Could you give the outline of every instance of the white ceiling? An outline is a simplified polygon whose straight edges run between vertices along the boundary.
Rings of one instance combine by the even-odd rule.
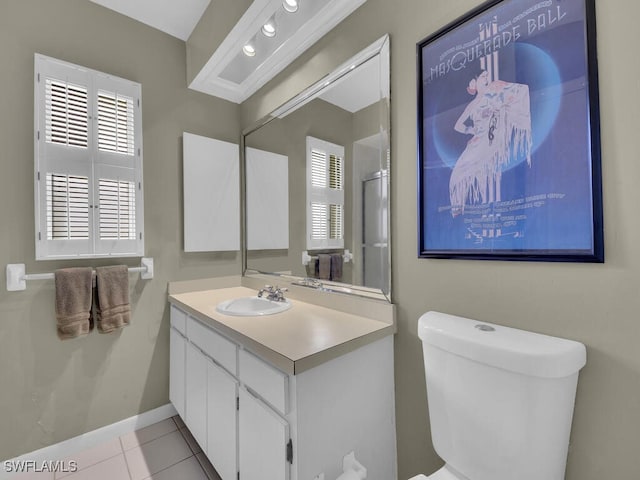
[[[185,41],[187,40],[209,4],[211,0],[89,0],[91,1],[141,22]]]
[[[380,60],[378,55],[349,73],[333,84],[334,85],[319,97],[324,100],[352,113],[354,113],[380,100],[380,82],[376,81],[380,78]]]

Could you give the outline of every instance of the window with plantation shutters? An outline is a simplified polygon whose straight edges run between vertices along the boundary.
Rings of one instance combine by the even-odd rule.
[[[143,223],[141,109],[140,105],[141,85],[133,82],[48,57],[35,54],[35,175],[36,259],[118,256],[140,256],[144,254]]]
[[[312,137],[306,137],[307,155],[307,237],[306,246],[307,250],[344,248],[344,147]]]

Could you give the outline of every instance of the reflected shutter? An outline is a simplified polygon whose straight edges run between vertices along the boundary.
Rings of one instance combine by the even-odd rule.
[[[307,137],[307,233],[307,250],[320,249],[344,248],[344,147],[311,137]]]

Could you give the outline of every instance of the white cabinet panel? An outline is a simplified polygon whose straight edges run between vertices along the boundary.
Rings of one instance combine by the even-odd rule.
[[[279,416],[262,402],[243,388],[239,388],[239,395],[240,406],[238,419],[239,423],[239,465],[240,475],[243,480],[289,480],[290,466],[286,457],[286,448],[289,441],[289,427],[286,421]]]
[[[253,148],[246,148],[246,167],[247,225],[247,242],[249,250],[282,249],[289,249],[289,214],[288,157],[278,154]]]
[[[186,252],[209,251],[234,251],[240,248],[239,172],[239,145],[184,132],[183,137],[184,224],[184,248]]]
[[[288,413],[287,403],[288,393],[288,376],[282,372],[272,367],[260,359],[244,350],[240,350],[239,355],[239,376],[242,382],[268,402],[282,414]]]
[[[206,452],[207,444],[207,365],[208,361],[202,352],[191,343],[187,343],[186,348],[186,369],[185,373],[186,381],[186,415],[184,418],[186,425],[202,449]]]
[[[170,390],[169,395],[171,403],[173,404],[181,418],[185,419],[185,364],[186,346],[187,340],[176,329],[172,328],[170,330]]]
[[[237,345],[216,332],[193,318],[188,317],[187,326],[188,337],[190,341],[199,347],[207,355],[230,372],[235,375],[237,371],[236,364],[237,364],[236,355]]]
[[[178,330],[182,335],[186,335],[186,319],[187,315],[176,307],[172,305],[170,311],[170,320],[171,326]]]
[[[207,366],[207,413],[208,417],[207,428],[207,456],[218,473],[222,480],[235,480],[237,475],[237,416],[236,403],[238,382],[217,364],[209,360]]]

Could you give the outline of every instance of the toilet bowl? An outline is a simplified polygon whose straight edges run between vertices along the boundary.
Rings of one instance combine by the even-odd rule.
[[[427,312],[419,318],[418,332],[423,348],[429,418],[434,449],[445,462],[445,466],[429,476],[418,475],[409,480],[563,480],[564,476],[579,370],[586,364],[586,349],[582,343],[436,312]]]

